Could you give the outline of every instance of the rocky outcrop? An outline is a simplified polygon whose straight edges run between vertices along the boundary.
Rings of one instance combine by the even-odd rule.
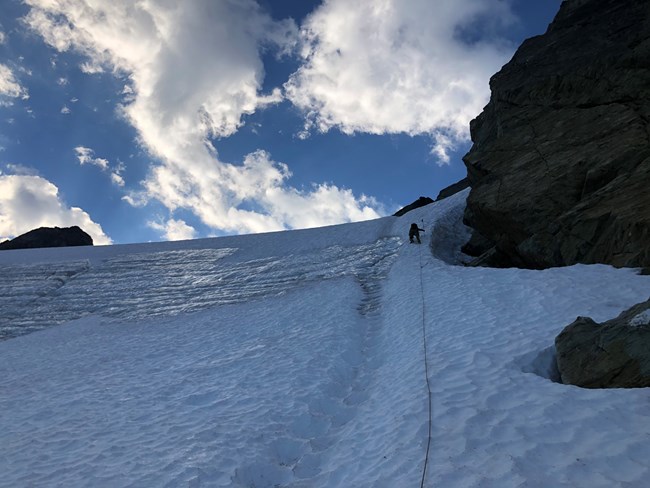
[[[650,267],[650,96],[650,10],[646,1],[626,0],[564,0],[558,14],[545,34],[525,41],[508,64],[491,79],[492,98],[484,110],[470,125],[473,146],[464,159],[472,189],[468,198],[464,221],[479,235],[472,240],[483,244],[475,249],[485,253],[477,260],[479,264],[541,268],[579,263],[605,263],[617,266]]]
[[[441,190],[438,195],[435,201],[439,201],[449,197],[469,187],[469,181],[467,176],[459,181]]]
[[[588,388],[621,388],[650,387],[650,299],[629,309],[616,318],[600,324],[587,317],[579,317],[559,334],[555,340],[557,363],[561,378],[563,383]]]
[[[438,195],[435,201],[439,201],[449,197],[469,187],[469,182],[467,178],[463,178],[463,179],[441,190]],[[434,200],[429,197],[420,196],[417,200],[397,211],[393,216],[401,216],[412,210],[416,209],[434,202]]]
[[[30,231],[11,240],[0,243],[0,250],[36,248],[76,246],[82,246],[93,245],[93,241],[90,235],[77,226],[65,228],[53,227],[55,228],[43,227]]]
[[[419,196],[419,199],[397,211],[393,216],[397,216],[398,217],[402,216],[408,212],[412,210],[416,209],[434,202],[430,197]]]

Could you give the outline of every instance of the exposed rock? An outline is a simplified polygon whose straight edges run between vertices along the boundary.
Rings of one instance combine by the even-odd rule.
[[[430,197],[420,196],[417,200],[410,204],[397,211],[393,216],[398,216],[396,217],[402,216],[408,212],[412,210],[416,209],[434,202]]]
[[[650,267],[650,68],[650,10],[647,2],[632,0],[566,0],[545,34],[525,41],[508,64],[491,79],[492,98],[481,115],[470,124],[473,146],[464,159],[472,189],[468,198],[464,222],[494,244],[496,250],[483,258],[483,264],[498,265],[489,256],[497,256],[501,266],[541,268],[579,263],[605,263],[617,266]]]
[[[461,249],[463,253],[469,256],[478,257],[491,250],[494,248],[494,243],[484,237],[478,232],[474,231],[471,236],[469,241],[463,245]]]
[[[636,305],[612,320],[599,324],[587,317],[579,317],[556,337],[555,342],[558,368],[563,383],[589,388],[621,388],[650,387],[650,300]]]
[[[469,187],[470,185],[469,181],[467,176],[459,181],[441,190],[437,196],[436,201],[439,201],[449,197]]]
[[[93,241],[90,235],[89,235],[77,226],[65,228],[53,227],[55,228],[43,227],[28,232],[13,239],[0,244],[0,250],[53,247],[80,246],[93,245]]]
[[[512,262],[509,256],[505,253],[501,251],[496,247],[493,247],[467,263],[468,266],[479,266],[503,268],[512,267]],[[466,249],[464,246],[462,250]]]

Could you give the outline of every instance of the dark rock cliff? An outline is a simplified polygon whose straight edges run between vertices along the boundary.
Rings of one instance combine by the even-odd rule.
[[[465,189],[469,187],[470,184],[467,176],[459,181],[441,190],[437,196],[436,201],[439,201],[454,195]]]
[[[650,266],[650,0],[566,0],[545,34],[525,41],[508,64],[491,79],[491,100],[484,110],[470,125],[473,146],[464,159],[472,189],[468,199],[464,222],[475,230],[474,251],[484,253],[477,260],[478,264],[540,268],[578,263],[606,263],[618,266]]]
[[[90,235],[77,226],[65,228],[53,227],[55,228],[43,227],[30,231],[11,240],[0,243],[0,250],[22,249],[33,248],[55,247],[78,246],[93,245],[93,241]]]
[[[406,206],[397,211],[393,216],[399,217],[404,215],[410,211],[416,209],[434,202],[434,200],[429,197],[420,196],[417,200]]]

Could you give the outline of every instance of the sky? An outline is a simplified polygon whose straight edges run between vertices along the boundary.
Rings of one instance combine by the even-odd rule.
[[[173,240],[304,228],[369,219],[390,214],[421,196],[432,196],[466,175],[462,157],[471,146],[468,125],[489,100],[489,77],[508,61],[522,40],[543,33],[559,8],[560,0],[365,0],[353,3],[343,0],[308,1],[270,0],[118,0],[4,0],[0,5],[0,241],[38,227],[79,225],[99,244]]]

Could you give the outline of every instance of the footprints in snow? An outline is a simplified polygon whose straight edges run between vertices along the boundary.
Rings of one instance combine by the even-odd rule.
[[[319,388],[320,395],[308,398],[308,412],[298,416],[286,428],[287,435],[278,439],[271,444],[267,458],[273,460],[272,464],[265,462],[253,463],[237,468],[231,481],[237,486],[273,486],[289,484],[301,486],[310,486],[318,476],[328,476],[321,469],[329,450],[335,446],[341,430],[356,416],[358,407],[368,398],[368,390],[373,380],[373,373],[381,361],[375,347],[381,327],[381,308],[382,282],[397,252],[393,252],[367,260],[356,276],[364,295],[358,306],[359,320],[350,326],[346,349],[334,352],[338,357],[327,373],[329,380]],[[315,357],[313,367],[317,368],[319,359]]]

